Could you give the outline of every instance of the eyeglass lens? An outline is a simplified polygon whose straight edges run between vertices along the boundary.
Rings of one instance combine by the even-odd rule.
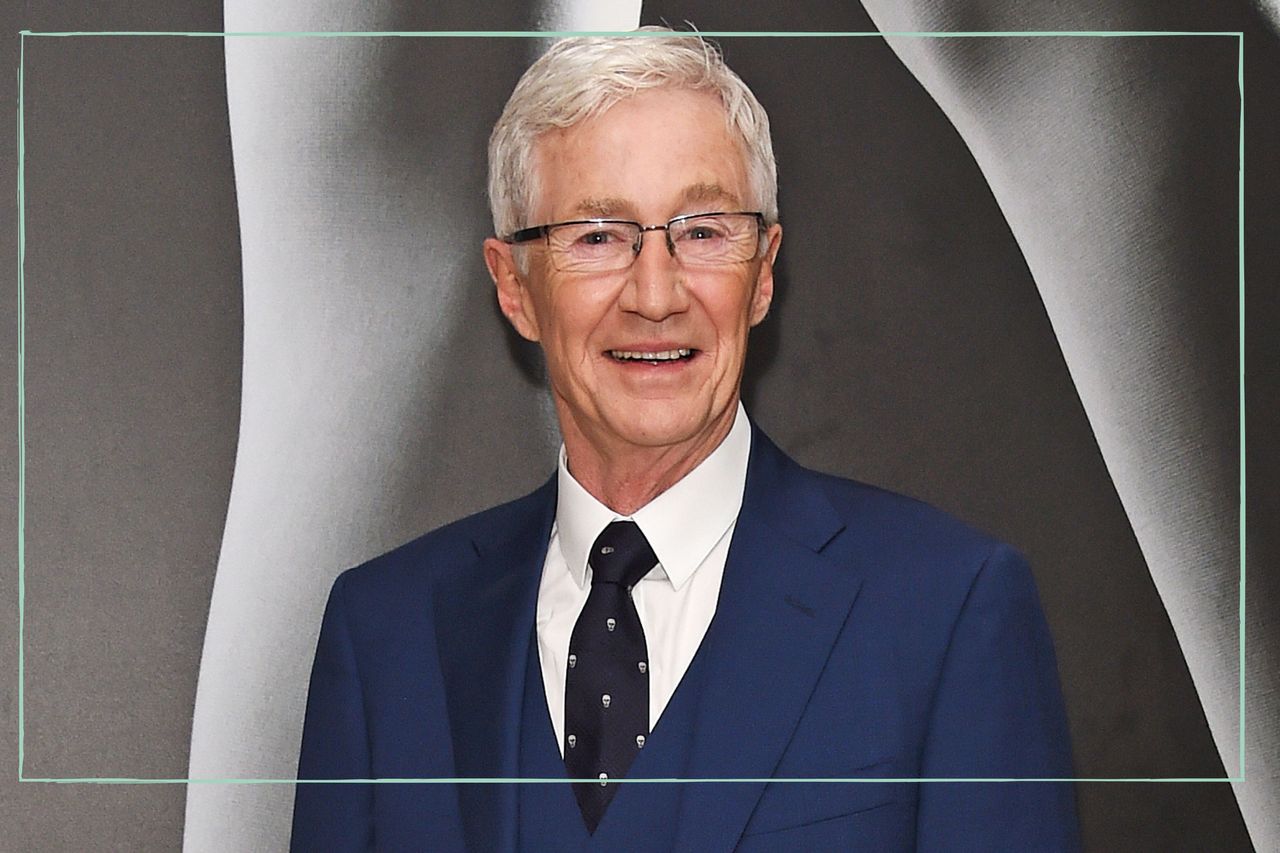
[[[547,235],[553,264],[561,271],[613,271],[629,268],[640,248],[643,234],[641,226],[632,222],[587,222],[552,226]],[[754,257],[758,249],[759,219],[753,214],[714,214],[675,220],[666,227],[668,240],[678,261],[684,265],[709,266],[742,262]]]

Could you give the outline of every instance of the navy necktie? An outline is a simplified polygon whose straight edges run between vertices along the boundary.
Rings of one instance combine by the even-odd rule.
[[[593,834],[618,786],[607,781],[623,777],[649,734],[649,692],[647,647],[642,627],[631,597],[631,588],[659,562],[641,531],[633,521],[612,522],[595,541],[588,559],[593,574],[591,591],[571,634],[566,679],[564,760],[571,778],[600,780],[572,785],[588,830]]]

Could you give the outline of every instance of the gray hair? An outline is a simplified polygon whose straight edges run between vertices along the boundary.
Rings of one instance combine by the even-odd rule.
[[[664,33],[653,35],[566,38],[557,42],[522,75],[494,128],[489,141],[489,199],[496,234],[502,237],[531,224],[527,220],[537,190],[533,151],[540,136],[553,129],[571,127],[644,90],[663,87],[707,92],[717,95],[724,107],[727,125],[743,145],[750,191],[769,225],[777,221],[777,177],[767,114],[750,89],[725,63],[719,50],[695,33],[678,33],[663,27],[643,27],[637,33]]]

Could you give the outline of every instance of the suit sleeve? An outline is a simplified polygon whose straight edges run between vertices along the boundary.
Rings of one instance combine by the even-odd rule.
[[[372,777],[362,689],[346,614],[344,574],[335,581],[325,610],[310,680],[296,787],[291,851],[351,851],[372,849],[372,785],[364,784],[305,783],[301,780],[367,779]]]
[[[989,778],[1002,779],[1073,778],[1069,735],[1052,643],[1029,567],[1013,549],[996,545],[974,580],[955,623],[935,694],[922,761],[921,778],[946,779]],[[926,782],[921,784],[916,843],[920,851],[959,850],[1073,851],[1080,849],[1073,782]]]

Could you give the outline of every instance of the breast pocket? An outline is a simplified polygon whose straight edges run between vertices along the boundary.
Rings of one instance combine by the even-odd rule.
[[[881,849],[895,850],[902,846],[909,848],[914,828],[915,787],[907,783],[865,782],[791,782],[779,781],[767,785],[742,835],[740,850],[788,849],[787,847],[750,846],[754,844],[793,843],[799,845],[789,849],[805,849],[809,845],[799,843],[810,837],[818,841],[829,839],[831,843],[840,842],[840,846],[830,849],[849,849],[844,839],[864,831],[881,842]],[[860,769],[858,775],[870,777],[895,775],[887,772],[880,775],[874,766]],[[892,842],[895,837],[903,839],[901,845]]]
[[[858,810],[797,825],[744,834],[735,848],[736,853],[783,853],[787,851],[819,851],[832,850],[875,853],[893,853],[914,850],[914,806],[908,802],[890,800]]]

